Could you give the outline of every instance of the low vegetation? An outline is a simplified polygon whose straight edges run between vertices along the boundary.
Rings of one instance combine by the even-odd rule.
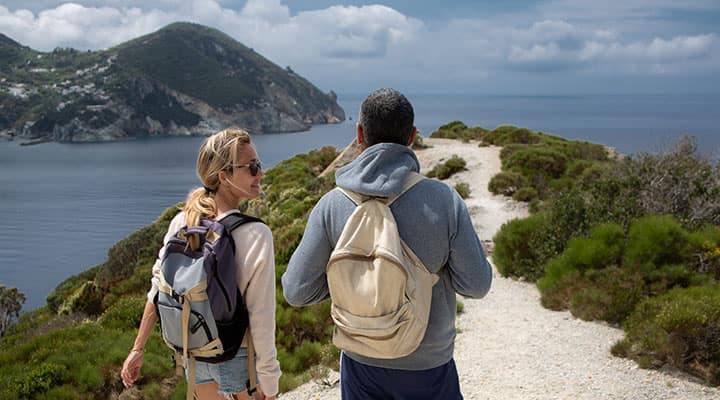
[[[454,187],[455,189],[461,197],[461,198],[466,199],[470,196],[471,192],[470,186],[467,183],[463,182],[458,182]]]
[[[581,319],[606,321],[624,328],[627,336],[613,347],[613,354],[634,359],[643,367],[658,367],[669,364],[697,376],[714,385],[720,384],[720,166],[698,155],[693,139],[684,137],[675,148],[656,154],[641,154],[609,160],[602,146],[570,141],[516,127],[500,127],[482,134],[482,143],[502,146],[503,172],[490,181],[491,191],[531,203],[532,216],[507,222],[495,237],[494,260],[501,274],[537,282],[544,307],[569,311]],[[120,366],[134,340],[153,261],[168,225],[178,209],[174,205],[151,224],[112,246],[105,262],[59,284],[43,308],[21,315],[0,340],[0,399],[47,398],[112,398],[123,389],[119,377]],[[338,368],[338,350],[330,344],[332,329],[328,303],[301,309],[291,308],[283,299],[279,279],[301,237],[310,209],[324,193],[334,187],[334,174],[318,177],[338,152],[328,147],[288,159],[267,172],[263,185],[264,197],[243,203],[242,210],[263,218],[274,232],[277,267],[277,343],[282,370],[281,390],[285,391],[322,374],[321,365]],[[175,376],[169,353],[156,330],[147,346],[142,378],[135,389],[138,398],[183,398],[185,384]],[[436,176],[466,167],[463,160],[456,156],[437,167]],[[460,182],[455,189],[466,198],[469,185]]]
[[[634,358],[642,367],[658,367],[669,364],[694,374],[715,385],[720,384],[720,325],[716,304],[720,264],[720,166],[699,155],[693,137],[684,137],[672,148],[656,154],[639,154],[612,161],[599,152],[596,145],[563,141],[547,135],[503,127],[484,135],[483,141],[504,146],[502,151],[503,171],[490,182],[490,191],[531,202],[531,217],[507,222],[496,235],[494,259],[501,275],[536,281],[545,307],[557,310],[568,310],[580,319],[605,321],[625,328],[626,338],[615,346],[614,354]]]
[[[460,139],[466,142],[470,140],[480,140],[487,131],[486,129],[479,127],[469,127],[460,121],[454,121],[442,126],[435,131],[431,133],[430,137],[433,138]]]
[[[69,398],[101,399],[115,397],[123,390],[119,375],[122,363],[132,345],[141,316],[151,269],[170,220],[178,211],[178,206],[172,206],[154,222],[115,244],[108,252],[108,258],[104,263],[61,283],[48,298],[48,304],[40,309],[23,314],[0,341],[0,399]],[[279,357],[282,367],[281,390],[286,391],[309,379],[323,374],[318,364],[338,368],[339,352],[330,342],[333,327],[329,317],[329,303],[300,309],[292,308],[285,302],[281,291],[280,278],[293,251],[299,242],[310,210],[320,197],[334,186],[334,175],[317,177],[338,154],[332,146],[285,160],[267,173],[263,185],[264,197],[243,203],[242,209],[265,220],[274,232],[277,267],[277,341]],[[141,379],[135,389],[138,398],[184,398],[185,391],[184,380],[175,376],[175,369],[170,360],[171,351],[162,343],[157,326],[147,346]]]
[[[447,179],[454,174],[466,169],[466,162],[463,158],[453,155],[452,157],[443,163],[436,165],[433,169],[426,173],[427,177],[443,180]]]

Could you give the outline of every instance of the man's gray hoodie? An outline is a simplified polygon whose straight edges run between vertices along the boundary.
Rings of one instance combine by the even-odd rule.
[[[416,351],[400,359],[374,359],[347,352],[348,357],[367,365],[404,370],[420,370],[432,368],[445,364],[453,358],[455,331],[456,293],[471,298],[482,298],[490,289],[492,273],[472,224],[464,202],[450,186],[434,180],[425,179],[410,189],[390,206],[397,223],[400,235],[430,271],[439,274],[440,279],[433,289],[429,323],[424,339]],[[301,306],[316,304],[330,297],[326,277],[326,265],[347,220],[356,206],[341,191],[333,190],[321,198],[311,213],[302,239],[282,277],[284,296],[290,305]],[[368,148],[354,161],[336,172],[336,182],[338,186],[369,196],[388,197],[399,194],[410,171],[419,172],[419,163],[413,151],[405,146],[388,143],[381,143]]]

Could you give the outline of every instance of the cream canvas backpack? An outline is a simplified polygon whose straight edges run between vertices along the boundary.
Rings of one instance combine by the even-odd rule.
[[[394,359],[408,355],[415,351],[423,339],[428,323],[433,286],[439,279],[438,275],[429,272],[420,260],[399,236],[397,225],[389,205],[414,185],[424,178],[413,171],[399,195],[391,198],[370,198],[343,188],[337,188],[356,204],[356,208],[348,219],[327,265],[327,280],[332,301],[331,316],[335,324],[333,342],[338,348],[371,358]]]

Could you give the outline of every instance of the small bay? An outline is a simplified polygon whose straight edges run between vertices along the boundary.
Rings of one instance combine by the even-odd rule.
[[[15,142],[0,142],[0,268],[0,285],[16,286],[29,297],[23,310],[31,310],[44,304],[46,295],[61,281],[104,261],[107,251],[112,244],[152,221],[166,208],[184,199],[188,191],[200,184],[194,170],[197,151],[203,137],[167,137],[141,139],[110,143],[69,144],[51,143],[22,147]],[[426,136],[441,125],[454,120],[491,129],[502,124],[515,125],[576,140],[586,140],[611,146],[626,154],[642,151],[655,151],[669,146],[681,135],[686,133],[697,137],[700,152],[716,157],[720,148],[720,117],[716,111],[720,108],[720,95],[624,95],[524,96],[417,94],[408,93],[408,97],[415,107],[417,127]],[[339,101],[351,120],[335,125],[319,125],[304,133],[256,135],[252,138],[265,165],[270,167],[289,157],[328,145],[342,148],[353,140],[357,111],[363,95],[341,95]]]

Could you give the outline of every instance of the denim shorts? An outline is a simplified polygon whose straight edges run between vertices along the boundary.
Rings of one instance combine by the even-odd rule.
[[[248,363],[247,348],[241,347],[236,355],[233,359],[219,363],[209,363],[196,361],[196,384],[205,384],[215,381],[218,385],[218,393],[240,393],[246,390],[249,377],[248,372]],[[186,370],[186,379],[188,373]]]

